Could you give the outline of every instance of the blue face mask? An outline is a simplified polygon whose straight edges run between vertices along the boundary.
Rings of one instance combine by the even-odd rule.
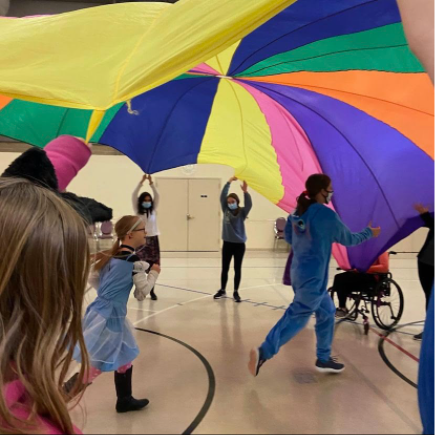
[[[233,211],[238,209],[238,204],[236,203],[229,203],[228,206],[229,209]]]
[[[142,206],[146,209],[147,209],[151,208],[152,204],[151,202],[142,202]]]

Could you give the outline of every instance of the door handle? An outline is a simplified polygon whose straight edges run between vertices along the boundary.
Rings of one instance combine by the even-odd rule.
[[[194,219],[194,216],[192,216],[189,214],[187,214],[187,219],[190,220]]]

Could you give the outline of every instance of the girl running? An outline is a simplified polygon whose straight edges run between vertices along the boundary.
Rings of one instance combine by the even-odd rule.
[[[316,314],[317,358],[316,367],[319,372],[339,373],[344,370],[344,366],[331,358],[331,350],[333,338],[336,308],[327,290],[329,265],[333,243],[339,243],[345,246],[355,246],[380,235],[380,228],[367,227],[362,233],[352,233],[342,222],[337,214],[325,205],[330,203],[333,193],[331,179],[325,174],[316,174],[309,177],[306,183],[306,189],[298,199],[298,204],[295,213],[289,217],[285,231],[286,241],[292,245],[293,259],[291,267],[291,280],[295,294],[294,300],[282,318],[270,332],[262,346],[251,351],[249,370],[253,376],[257,376],[262,365],[278,353],[280,348],[300,332],[308,323],[312,315]]]

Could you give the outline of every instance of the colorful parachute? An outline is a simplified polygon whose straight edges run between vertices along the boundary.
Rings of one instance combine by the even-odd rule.
[[[383,229],[381,237],[359,247],[348,249],[335,247],[335,255],[341,266],[367,269],[378,255],[420,227],[422,223],[412,208],[415,202],[429,203],[432,211],[434,202],[433,127],[433,86],[407,45],[395,0],[303,0],[295,3],[242,40],[209,61],[168,83],[133,99],[131,109],[121,103],[108,111],[92,140],[114,147],[127,155],[145,171],[151,173],[192,163],[216,163],[230,166],[255,189],[287,211],[291,211],[308,175],[318,172],[328,173],[334,181],[334,208],[353,231],[359,231],[371,221]],[[85,135],[92,112],[40,105],[14,100],[7,103],[0,112],[0,133],[40,146],[60,134]]]
[[[200,62],[220,52],[297,0],[182,0],[175,4],[142,2],[115,4],[79,10],[61,15],[29,17],[20,19],[0,18],[0,94],[29,101],[74,108],[89,109],[101,111],[132,98],[179,75]]]

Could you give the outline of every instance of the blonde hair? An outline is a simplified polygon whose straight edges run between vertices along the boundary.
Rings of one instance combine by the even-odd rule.
[[[18,433],[41,432],[41,423],[37,416],[43,416],[65,434],[75,433],[62,388],[70,366],[75,346],[79,346],[83,358],[78,382],[82,382],[89,365],[81,324],[83,299],[89,270],[89,254],[85,224],[77,213],[54,192],[25,180],[16,178],[0,178],[0,301],[0,433]],[[6,383],[20,381],[24,386],[29,402],[29,419],[18,418],[9,408],[4,395]]]
[[[130,215],[126,215],[117,222],[115,226],[115,233],[117,238],[111,249],[106,251],[100,252],[94,256],[95,262],[93,266],[94,270],[98,271],[105,267],[114,256],[118,253],[121,243],[125,238],[137,225],[140,222],[141,218],[137,216]]]

